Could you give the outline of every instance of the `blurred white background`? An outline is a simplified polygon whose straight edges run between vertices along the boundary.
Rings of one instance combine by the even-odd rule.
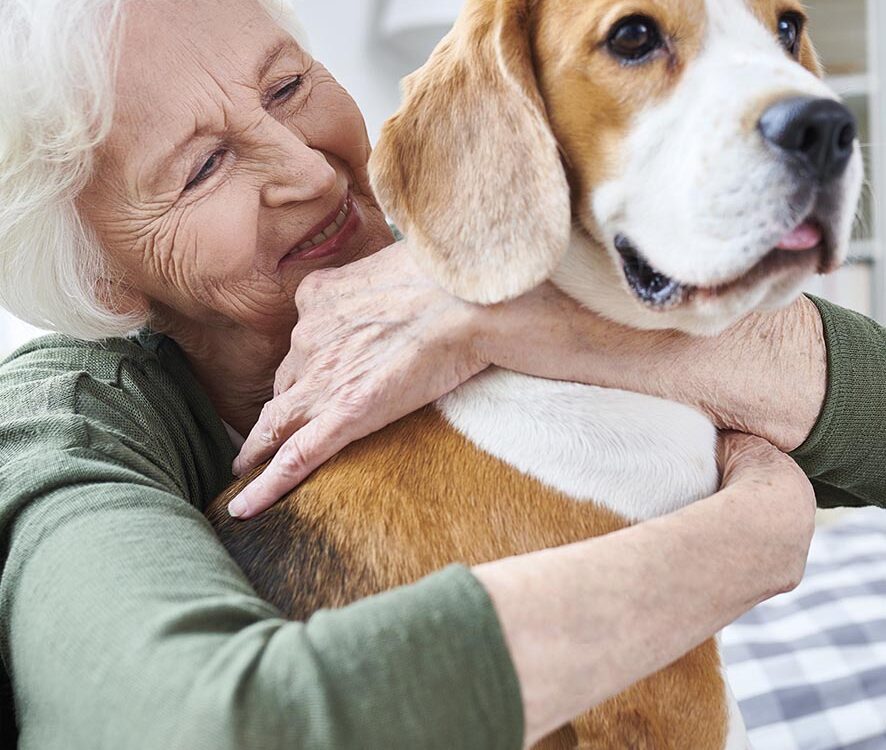
[[[852,263],[831,278],[814,280],[809,289],[886,322],[886,270],[882,261],[884,229],[883,211],[877,211],[873,192],[886,183],[886,163],[883,146],[886,141],[886,112],[881,81],[886,81],[886,55],[879,54],[879,42],[886,34],[886,14],[880,6],[883,0],[807,0],[812,13],[812,31],[833,83],[859,116],[872,184],[852,252]],[[399,83],[403,76],[420,66],[456,17],[463,0],[294,0],[311,50],[351,92],[364,113],[371,139],[375,141],[383,121],[396,110],[399,100]],[[34,334],[34,330],[0,312],[0,357]]]
[[[422,64],[438,41],[450,28],[460,9],[463,0],[293,0],[305,28],[309,47],[316,58],[323,62],[354,97],[365,116],[371,139],[375,142],[382,123],[396,110],[400,99],[399,83],[402,78]]]

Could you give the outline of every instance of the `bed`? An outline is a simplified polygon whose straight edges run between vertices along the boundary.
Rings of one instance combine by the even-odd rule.
[[[723,632],[722,644],[731,684],[742,708],[754,750],[886,750],[886,510],[866,509],[852,512],[817,533],[812,545],[805,579],[795,591],[762,604]]]

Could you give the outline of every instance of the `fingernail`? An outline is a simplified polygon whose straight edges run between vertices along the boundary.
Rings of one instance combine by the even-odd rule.
[[[232,468],[232,474],[238,477],[241,475],[242,471],[241,463],[239,457],[233,461]]]
[[[228,505],[227,509],[230,516],[235,518],[239,518],[246,514],[248,510],[248,505],[245,499],[240,494]]]

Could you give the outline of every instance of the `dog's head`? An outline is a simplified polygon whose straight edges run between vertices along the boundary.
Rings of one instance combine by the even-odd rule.
[[[548,278],[587,306],[630,326],[717,332],[753,309],[773,308],[788,303],[811,274],[835,269],[845,257],[862,180],[862,166],[854,119],[819,78],[820,69],[807,33],[802,6],[797,0],[468,0],[457,24],[423,68],[406,80],[404,106],[386,125],[371,166],[379,200],[406,233],[428,269],[445,288],[468,300],[490,304],[518,295]]]

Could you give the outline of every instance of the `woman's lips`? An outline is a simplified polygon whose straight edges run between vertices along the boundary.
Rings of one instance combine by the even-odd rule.
[[[311,239],[305,240],[295,247],[280,261],[281,265],[288,262],[317,260],[332,256],[344,249],[348,241],[355,233],[361,221],[357,203],[349,193],[342,206],[324,227],[318,228]]]
[[[344,224],[348,216],[349,210],[350,197],[346,196],[345,200],[341,205],[339,210],[331,220],[327,217],[325,225],[319,229],[312,232],[313,236],[298,245],[295,252],[306,252],[320,246],[337,234]]]

